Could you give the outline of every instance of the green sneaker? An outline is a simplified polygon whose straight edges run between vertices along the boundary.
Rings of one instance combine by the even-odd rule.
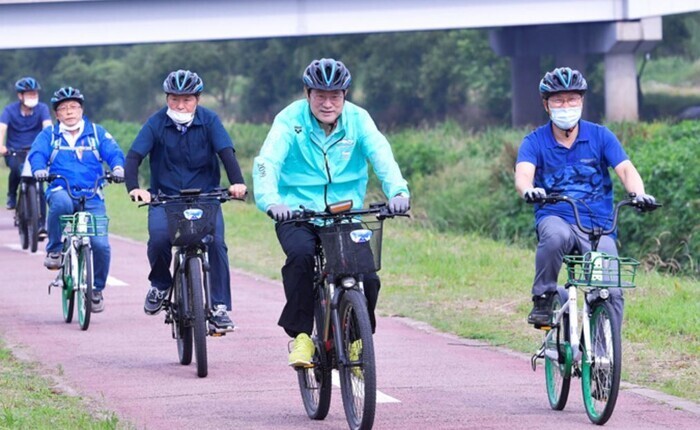
[[[359,360],[361,356],[363,347],[362,344],[362,340],[358,339],[350,343],[348,350],[349,350],[349,357],[348,357],[351,362],[355,362]],[[359,379],[363,379],[363,374],[361,366],[353,366],[352,369],[353,374]]]
[[[293,342],[293,345],[290,352],[288,362],[291,367],[313,367],[312,363],[311,363],[315,349],[313,342],[307,333],[300,333]]]

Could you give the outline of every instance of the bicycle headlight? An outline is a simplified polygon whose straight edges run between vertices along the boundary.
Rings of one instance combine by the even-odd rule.
[[[599,297],[604,300],[608,298],[610,294],[608,289],[601,289],[599,293]]]
[[[356,283],[356,279],[352,277],[346,277],[342,279],[341,284],[343,288],[350,288],[354,287]]]

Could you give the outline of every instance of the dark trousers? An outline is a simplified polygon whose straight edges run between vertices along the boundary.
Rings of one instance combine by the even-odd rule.
[[[6,155],[5,158],[6,164],[10,170],[8,184],[8,191],[7,196],[9,201],[16,204],[18,187],[20,183],[22,167],[27,154],[23,152],[16,155]]]
[[[314,257],[316,245],[319,240],[317,227],[309,223],[302,223],[298,226],[294,223],[277,223],[276,228],[277,237],[287,258],[282,270],[282,275],[286,301],[278,323],[292,338],[301,333],[311,334],[313,327],[314,303],[313,279],[314,273]],[[375,310],[380,286],[380,280],[376,273],[364,274],[364,290],[368,305],[368,309],[373,332],[376,326]]]

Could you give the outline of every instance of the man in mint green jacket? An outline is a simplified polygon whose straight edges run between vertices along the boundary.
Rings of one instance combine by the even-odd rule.
[[[277,115],[258,156],[254,159],[253,174],[256,205],[277,221],[276,233],[287,258],[282,270],[283,282],[287,301],[278,323],[295,341],[289,357],[289,364],[296,367],[310,365],[314,349],[310,336],[313,325],[313,277],[315,245],[318,239],[317,227],[312,224],[281,223],[290,218],[292,211],[300,206],[317,211],[323,210],[329,203],[352,199],[354,208],[362,208],[368,180],[368,160],[380,180],[392,213],[403,213],[409,210],[409,190],[387,140],[379,131],[367,111],[345,100],[352,76],[343,63],[332,59],[320,59],[312,62],[305,70],[303,80],[307,97],[292,103]],[[374,312],[381,282],[375,273],[365,275],[364,284],[373,330],[375,326]]]

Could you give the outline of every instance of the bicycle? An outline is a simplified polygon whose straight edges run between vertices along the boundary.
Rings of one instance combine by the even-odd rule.
[[[552,300],[553,319],[551,325],[539,327],[546,332],[541,346],[531,359],[532,370],[536,371],[537,359],[544,359],[547,395],[551,408],[555,410],[563,410],[567,402],[572,375],[581,378],[583,401],[588,418],[597,425],[604,425],[613,413],[619,390],[622,357],[621,344],[621,325],[614,313],[609,288],[635,288],[634,280],[639,262],[631,258],[615,256],[597,251],[600,238],[614,232],[617,225],[619,210],[624,206],[636,207],[641,212],[652,211],[661,205],[636,202],[634,193],[630,193],[627,199],[620,201],[615,207],[610,228],[595,226],[589,228],[582,225],[575,198],[553,194],[532,203],[548,204],[564,202],[572,206],[577,227],[589,237],[592,250],[582,255],[568,255],[564,257],[568,281],[563,287],[559,286]],[[583,294],[582,306],[579,311],[578,294],[579,289]]]
[[[313,330],[311,336],[315,349],[310,368],[296,368],[302,400],[309,419],[324,420],[328,413],[331,399],[332,369],[338,369],[345,415],[351,429],[371,429],[374,420],[376,405],[376,371],[372,329],[363,288],[363,274],[379,271],[381,267],[381,245],[384,220],[400,214],[391,214],[385,203],[372,203],[368,209],[352,210],[352,201],[343,201],[328,206],[325,211],[318,212],[306,209],[294,211],[291,220],[283,222],[316,222],[322,224],[318,229],[320,240],[317,244],[314,259],[314,283],[315,305]],[[374,215],[376,220],[366,221],[359,218],[364,215]]]
[[[78,209],[72,215],[60,215],[63,245],[61,255],[61,266],[55,279],[49,285],[49,295],[53,287],[61,287],[63,319],[67,324],[72,322],[76,297],[78,304],[78,319],[79,327],[84,331],[88,329],[91,320],[94,278],[91,237],[107,235],[109,218],[105,215],[95,215],[85,210],[85,202],[93,197],[99,192],[101,180],[112,182],[112,175],[108,173],[97,178],[92,188],[91,194],[83,194],[76,196],[67,178],[60,175],[50,175],[48,180],[63,179],[66,184],[64,188],[72,200],[78,201]]]
[[[23,167],[17,197],[16,209],[14,219],[14,225],[18,228],[21,246],[24,250],[28,249],[34,254],[38,248],[38,242],[44,240],[46,231],[43,228],[45,220],[45,203],[42,184],[33,178],[31,171],[27,162],[23,162]],[[11,155],[25,159],[29,150],[17,150],[12,152]]]
[[[218,189],[212,192],[204,193],[197,189],[186,189],[175,195],[156,194],[151,202],[141,204],[138,206],[165,206],[171,243],[176,248],[173,258],[173,285],[163,303],[166,324],[170,324],[172,336],[177,342],[178,355],[180,364],[185,365],[191,364],[193,352],[193,343],[199,377],[206,377],[208,373],[208,364],[206,344],[206,336],[223,336],[227,332],[219,330],[212,324],[207,327],[209,319],[213,314],[209,276],[208,244],[212,241],[220,203],[233,199],[225,189]]]

